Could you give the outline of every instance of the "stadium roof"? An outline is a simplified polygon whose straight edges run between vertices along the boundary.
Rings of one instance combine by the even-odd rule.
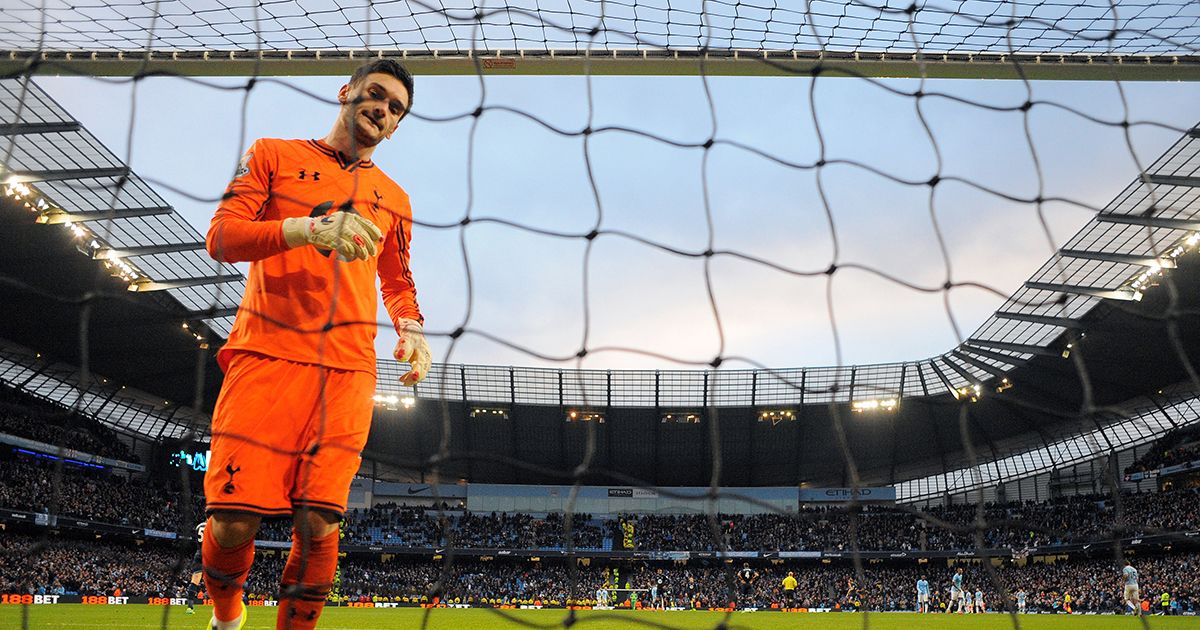
[[[190,436],[199,437],[208,432],[210,421],[209,415],[188,406],[173,403],[132,387],[121,385],[107,377],[91,374],[86,379],[78,365],[57,361],[52,357],[0,339],[0,382],[51,403],[114,427],[125,433],[153,439]]]
[[[758,370],[672,371],[600,370],[564,370],[483,366],[438,366],[417,389],[419,396],[482,402],[652,407],[797,405],[936,396],[969,397],[986,383],[993,387],[1014,373],[1038,372],[1040,379],[1031,379],[1053,399],[1077,388],[1067,382],[1075,379],[1075,364],[1062,360],[1069,343],[1099,349],[1111,343],[1114,362],[1145,354],[1148,361],[1180,355],[1174,344],[1149,331],[1143,336],[1136,332],[1162,324],[1151,319],[1171,310],[1183,316],[1185,307],[1164,305],[1166,289],[1157,286],[1167,274],[1186,295],[1195,275],[1175,267],[1189,267],[1200,242],[1200,130],[1195,128],[1184,135],[1114,199],[1035,272],[1002,306],[957,347],[927,360],[888,364]],[[1111,375],[1101,368],[1089,377],[1115,389],[1111,402],[1120,402],[1140,393],[1172,384],[1166,367],[1161,375],[1153,371]],[[388,358],[379,362],[381,393],[398,394],[400,367]],[[1078,398],[1070,395],[1064,409],[1077,408]]]
[[[1160,421],[1150,431],[1110,428],[1144,415],[1145,408],[1175,404],[1155,393],[1190,381],[1191,357],[1200,356],[1200,269],[1194,253],[1200,238],[1200,133],[1192,129],[1077,234],[962,345],[931,359],[882,365],[750,370],[607,371],[454,365],[438,365],[416,392],[417,398],[455,401],[455,422],[465,421],[471,403],[559,409],[566,407],[624,409],[656,427],[659,417],[637,409],[729,409],[723,416],[754,433],[757,409],[799,409],[790,440],[774,440],[786,462],[761,480],[774,484],[845,480],[845,462],[820,457],[819,450],[837,443],[836,424],[847,417],[848,451],[866,478],[894,482],[962,468],[972,462],[963,440],[963,421],[978,457],[998,462],[1035,446],[1047,450],[1089,432],[1109,449],[1166,430]],[[0,205],[7,227],[0,236],[0,301],[8,308],[0,323],[0,336],[55,360],[7,357],[0,378],[13,383],[32,377],[51,392],[78,379],[60,365],[83,365],[115,382],[203,410],[211,408],[220,383],[212,352],[228,329],[245,284],[235,267],[213,263],[201,249],[201,237],[146,184],[31,81],[0,80],[0,129],[10,156]],[[151,410],[134,423],[117,414],[105,420],[129,430],[173,437],[197,423],[195,414],[182,423],[171,409]],[[511,450],[508,456],[567,462],[573,448],[561,439],[546,445],[557,452]],[[398,395],[399,363],[381,360],[380,395]],[[442,425],[439,405],[421,405],[418,412],[434,436]],[[514,436],[530,429],[516,413],[512,427],[494,436],[494,444],[516,443]],[[425,462],[432,452],[413,440],[410,461]],[[679,440],[703,453],[705,433]],[[113,398],[110,387],[88,395]],[[405,452],[402,444],[384,452]]]
[[[140,387],[166,399],[191,403],[196,397],[195,375],[198,353],[207,365],[204,398],[210,402],[220,383],[207,344],[228,334],[244,287],[243,275],[232,265],[215,263],[203,249],[203,237],[180,217],[168,203],[30,80],[0,80],[0,137],[7,165],[0,177],[3,188],[0,209],[5,217],[2,300],[7,309],[0,321],[0,335],[75,366],[90,362],[93,370],[126,385]]]

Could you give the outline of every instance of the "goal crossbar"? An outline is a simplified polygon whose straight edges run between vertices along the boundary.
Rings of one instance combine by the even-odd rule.
[[[1082,80],[1200,80],[1200,55],[999,54],[991,53],[840,52],[761,50],[653,50],[641,49],[594,51],[539,49],[463,51],[408,50],[118,51],[0,51],[0,74],[73,74],[93,76],[129,76],[153,74],[174,74],[188,76],[276,76],[343,75],[373,57],[400,59],[412,70],[423,75],[539,75],[812,76],[925,77],[932,78]]]

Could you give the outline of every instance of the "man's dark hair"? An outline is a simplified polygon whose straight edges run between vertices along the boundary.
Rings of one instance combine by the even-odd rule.
[[[355,70],[350,79],[349,84],[354,86],[362,82],[369,74],[378,73],[388,74],[396,78],[405,86],[410,98],[408,106],[404,112],[405,117],[411,109],[414,92],[414,80],[412,74],[400,63],[391,59],[377,59],[361,66]]]

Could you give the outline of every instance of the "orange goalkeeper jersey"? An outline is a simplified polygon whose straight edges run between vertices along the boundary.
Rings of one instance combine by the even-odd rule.
[[[245,155],[211,223],[205,243],[212,258],[224,262],[251,261],[245,293],[229,338],[217,357],[226,366],[230,350],[247,350],[287,360],[349,370],[375,371],[376,298],[375,279],[378,274],[385,307],[393,322],[401,318],[422,321],[409,263],[412,209],[406,192],[368,160],[353,162],[320,140],[258,139]],[[281,221],[289,217],[322,215],[338,211],[354,211],[372,221],[385,236],[377,256],[364,261],[342,262],[335,255],[307,245],[290,250],[283,239]]]

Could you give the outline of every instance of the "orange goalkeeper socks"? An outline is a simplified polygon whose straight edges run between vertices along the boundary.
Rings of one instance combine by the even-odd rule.
[[[227,621],[235,619],[242,611],[243,586],[254,559],[254,543],[253,538],[236,547],[223,547],[215,540],[215,536],[211,534],[203,536],[202,547],[202,558],[205,587],[214,604],[214,617],[219,621]],[[207,532],[214,531],[210,521]]]
[[[339,534],[337,530],[323,537],[312,539],[305,550],[297,533],[293,530],[292,550],[283,572],[276,630],[311,630],[315,627],[331,588],[334,575],[336,571]]]

